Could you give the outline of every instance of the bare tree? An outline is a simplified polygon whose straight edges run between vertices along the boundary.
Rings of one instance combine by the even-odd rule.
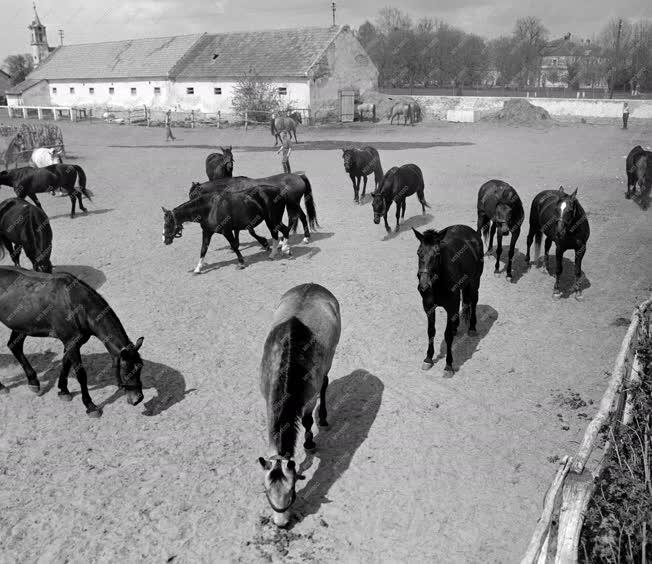
[[[513,35],[521,59],[520,70],[521,79],[524,86],[535,84],[540,67],[541,53],[546,44],[548,35],[548,31],[537,17],[525,17],[517,20],[514,30]]]

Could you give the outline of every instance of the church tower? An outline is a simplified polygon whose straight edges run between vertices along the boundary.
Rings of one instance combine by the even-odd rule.
[[[28,28],[31,32],[31,38],[32,54],[35,68],[37,67],[46,59],[50,52],[46,34],[46,27],[41,22],[37,13],[35,4],[33,4],[34,10],[34,20]]]

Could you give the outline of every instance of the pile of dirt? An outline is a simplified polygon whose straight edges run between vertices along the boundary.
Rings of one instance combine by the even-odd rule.
[[[548,111],[543,108],[534,105],[523,99],[511,99],[504,102],[503,108],[497,112],[492,113],[482,118],[483,120],[492,121],[498,121],[510,123],[528,124],[532,124],[542,120],[550,120],[552,119]]]

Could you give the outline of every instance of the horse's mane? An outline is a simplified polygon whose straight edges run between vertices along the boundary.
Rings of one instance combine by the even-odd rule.
[[[433,229],[429,229],[422,232],[423,239],[423,243],[427,245],[434,245],[440,242],[443,236],[445,230],[439,231],[439,232]]]
[[[270,436],[276,444],[279,454],[285,456],[294,454],[299,425],[304,406],[304,392],[306,385],[306,375],[310,373],[312,367],[304,354],[306,343],[310,343],[314,337],[312,331],[295,316],[272,328],[267,342],[276,342],[280,348],[280,359],[278,368],[271,383],[270,396],[267,400],[271,409],[268,415],[270,419],[269,430]],[[277,367],[268,367],[273,370]]]

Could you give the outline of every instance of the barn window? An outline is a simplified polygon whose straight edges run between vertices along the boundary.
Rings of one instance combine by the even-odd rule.
[[[220,95],[222,94],[222,90],[221,87],[215,87],[214,90],[214,94],[216,95]]]
[[[114,94],[115,90],[114,87],[109,87],[109,93],[110,95]]]
[[[69,90],[70,94],[74,94],[75,93],[75,89],[74,87],[70,87]]]
[[[154,87],[154,95],[160,95],[161,91],[161,88],[159,87]]]
[[[186,94],[190,95],[194,95],[194,87],[187,87],[186,90]]]
[[[90,87],[89,90],[89,94],[92,95],[96,92],[95,91],[94,87]]]
[[[137,89],[134,87],[132,87],[131,90],[131,95],[134,96],[137,94]]]
[[[52,93],[55,94],[57,94],[57,88],[55,87],[52,88]]]
[[[281,95],[287,95],[287,88],[285,87],[279,87],[278,90],[278,94]]]

